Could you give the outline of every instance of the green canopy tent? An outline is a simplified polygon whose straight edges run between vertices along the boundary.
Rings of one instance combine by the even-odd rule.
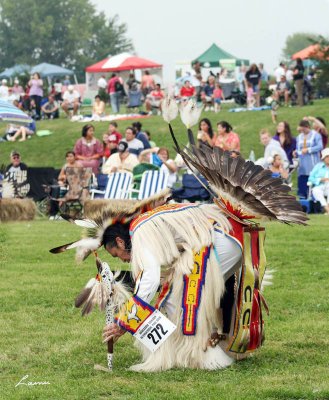
[[[192,61],[192,65],[198,61],[201,65],[201,66],[206,68],[217,67],[222,67],[232,69],[237,66],[245,65],[248,66],[250,61],[246,59],[241,59],[236,57],[217,46],[214,42],[206,51],[194,60]]]

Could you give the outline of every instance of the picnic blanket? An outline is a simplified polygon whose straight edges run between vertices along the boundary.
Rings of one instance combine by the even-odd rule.
[[[241,107],[229,109],[229,112],[238,112],[253,111],[257,111],[270,110],[271,108],[271,106],[259,106],[261,107],[257,107],[249,108]]]
[[[84,116],[80,115],[74,116],[71,118],[71,122],[80,122],[87,123],[92,121],[95,122],[107,122],[117,120],[128,120],[145,118],[149,118],[151,116],[149,115],[144,115],[137,113],[133,114],[126,114],[108,115],[103,117],[95,118],[94,118],[90,116]]]

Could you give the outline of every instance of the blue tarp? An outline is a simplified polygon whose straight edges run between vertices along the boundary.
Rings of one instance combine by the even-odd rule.
[[[46,77],[57,76],[74,75],[74,71],[55,65],[46,63],[42,63],[35,66],[31,69],[31,74],[35,73],[39,73],[42,78]]]

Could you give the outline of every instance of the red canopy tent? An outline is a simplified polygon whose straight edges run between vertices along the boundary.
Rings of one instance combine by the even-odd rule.
[[[140,69],[144,69],[161,68],[162,65],[149,60],[125,53],[123,53],[112,57],[109,57],[90,66],[86,68],[86,72],[94,73],[97,72],[113,72],[126,71]]]
[[[128,77],[130,71],[139,70],[145,70],[152,69],[152,74],[157,81],[162,81],[162,65],[149,60],[132,55],[128,53],[123,53],[121,54],[106,58],[86,68],[86,77],[87,93],[91,96],[97,92],[97,82],[100,77],[110,72],[118,72],[125,82]]]

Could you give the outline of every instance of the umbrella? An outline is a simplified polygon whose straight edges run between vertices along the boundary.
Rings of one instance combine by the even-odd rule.
[[[180,85],[183,85],[186,81],[190,81],[191,85],[194,86],[200,86],[200,81],[195,77],[191,75],[188,74],[184,76],[177,79],[176,78],[176,83]]]
[[[26,125],[32,122],[32,118],[16,107],[8,102],[3,100],[0,100],[0,121],[3,121],[9,123],[13,123]]]

